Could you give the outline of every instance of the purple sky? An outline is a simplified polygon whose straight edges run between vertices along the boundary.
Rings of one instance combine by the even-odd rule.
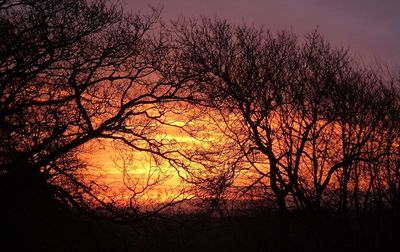
[[[143,0],[124,0],[129,8],[146,12],[149,5],[155,6],[161,4],[164,8],[162,16],[165,21],[183,16],[196,17],[203,15],[212,16],[216,15],[235,23],[244,23],[262,25],[274,31],[282,29],[292,29],[299,37],[317,28],[333,45],[348,47],[357,58],[368,62],[375,60],[385,63],[391,67],[400,67],[400,0],[246,0]]]

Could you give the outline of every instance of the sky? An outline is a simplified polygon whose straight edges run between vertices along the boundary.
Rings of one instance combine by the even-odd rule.
[[[163,6],[162,18],[165,22],[180,17],[216,16],[226,19],[232,23],[262,25],[272,31],[277,31],[283,29],[292,31],[301,37],[317,28],[320,33],[335,46],[349,48],[357,60],[369,63],[381,63],[391,68],[400,68],[400,0],[125,0],[126,8],[134,11],[138,10],[145,12],[149,10],[149,6]]]

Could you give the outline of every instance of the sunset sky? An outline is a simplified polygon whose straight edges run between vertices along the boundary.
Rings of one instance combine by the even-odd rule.
[[[180,0],[125,0],[126,6],[134,11],[139,10],[145,13],[149,10],[149,6],[163,6],[162,19],[166,21],[182,17],[197,17],[201,15],[216,16],[227,19],[231,23],[262,25],[274,31],[284,29],[291,30],[301,37],[317,28],[333,45],[348,47],[357,60],[371,63],[376,61],[392,68],[400,66],[400,30],[398,26],[400,19],[398,12],[400,8],[400,1],[390,0],[379,1],[365,0],[355,0],[351,1],[339,0],[332,1],[302,0],[256,0],[252,1],[238,0],[194,0],[190,1]],[[97,151],[86,158],[97,171],[100,166],[106,180],[111,185],[121,187],[122,171],[116,167],[114,150],[107,144],[101,148],[95,147]],[[132,168],[136,174],[145,176],[149,167],[149,159],[146,154],[134,153],[135,162]],[[169,136],[179,141],[187,143],[194,140],[187,139],[182,135],[172,133],[168,131]],[[170,185],[179,183],[176,177],[165,184]]]
[[[311,31],[316,28],[334,45],[348,47],[357,58],[366,62],[377,61],[391,67],[400,66],[400,14],[400,1],[395,0],[295,0],[166,0],[125,0],[127,7],[136,10],[141,10],[145,12],[149,5],[154,6],[160,5],[164,7],[162,16],[165,21],[182,16],[195,17],[201,15],[224,17],[231,22],[263,25],[272,30],[291,29],[300,36]]]
[[[5,231],[0,237],[0,251],[231,251],[357,251],[400,250],[400,179],[400,0],[0,0],[0,203],[0,223]]]

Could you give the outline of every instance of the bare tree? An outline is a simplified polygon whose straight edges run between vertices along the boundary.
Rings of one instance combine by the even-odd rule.
[[[361,164],[375,162],[387,154],[383,146],[390,143],[393,136],[388,131],[388,125],[397,120],[387,113],[396,113],[396,91],[388,86],[390,83],[377,73],[365,67],[357,67],[355,62],[346,50],[333,48],[316,32],[310,34],[303,43],[299,42],[294,35],[283,32],[273,36],[267,31],[251,27],[230,25],[226,21],[204,18],[199,21],[178,21],[174,26],[177,47],[180,53],[177,59],[189,66],[182,74],[186,74],[201,87],[205,98],[201,103],[210,108],[209,118],[225,136],[226,145],[232,150],[231,143],[236,143],[236,148],[240,153],[231,158],[230,166],[239,173],[238,169],[252,175],[246,186],[242,186],[242,195],[246,194],[253,188],[264,188],[265,195],[269,197],[273,194],[280,209],[285,212],[288,206],[296,206],[302,209],[319,209],[323,202],[331,204],[339,191],[339,208],[346,212],[349,182],[363,170]],[[220,164],[227,164],[220,149],[211,146],[211,150],[203,150],[197,161],[203,160],[216,164],[220,158]],[[220,178],[224,178],[229,170],[220,166]],[[229,175],[229,185],[236,184],[232,180],[235,176]],[[204,171],[217,170],[203,167]],[[191,155],[190,159],[196,159],[196,155]],[[212,157],[214,151],[217,156]],[[336,191],[338,184],[340,189]]]
[[[115,3],[101,0],[90,1],[52,0],[34,1],[1,1],[0,24],[0,133],[1,138],[0,155],[0,182],[3,196],[16,203],[23,197],[34,199],[48,191],[67,204],[85,209],[90,206],[84,201],[89,198],[95,201],[103,208],[108,209],[113,208],[93,193],[95,181],[86,182],[78,175],[81,168],[76,154],[85,143],[95,139],[111,139],[127,145],[136,150],[164,156],[162,148],[167,142],[156,137],[158,127],[165,122],[164,117],[169,108],[164,103],[191,97],[187,90],[182,91],[182,81],[165,74],[169,65],[161,65],[169,56],[169,50],[162,32],[151,32],[159,20],[160,10],[154,9],[148,15],[125,13],[122,7]],[[58,182],[69,186],[58,186]],[[68,189],[74,189],[77,194]]]

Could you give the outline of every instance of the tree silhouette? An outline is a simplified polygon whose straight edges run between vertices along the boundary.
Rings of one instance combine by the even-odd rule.
[[[203,182],[220,194],[221,180],[229,182],[224,184],[223,189],[240,185],[236,195],[244,198],[253,191],[261,191],[265,198],[276,203],[280,211],[283,227],[288,217],[288,208],[295,208],[316,214],[323,207],[337,210],[346,215],[350,200],[353,208],[361,203],[358,193],[368,198],[376,177],[383,178],[379,174],[389,167],[383,160],[398,160],[398,152],[394,149],[399,139],[395,131],[399,116],[397,80],[368,67],[358,66],[346,50],[333,48],[316,32],[311,33],[301,42],[292,34],[283,31],[274,36],[261,28],[232,25],[223,20],[204,18],[200,20],[180,20],[174,24],[177,47],[181,54],[175,59],[189,66],[186,74],[193,76],[192,81],[201,86],[204,99],[200,103],[211,111],[211,122],[226,136],[225,145],[232,153],[237,149],[241,153],[231,158],[231,166],[226,170],[226,157],[221,150],[213,149],[219,145],[223,149],[224,144],[220,142],[211,149],[196,149],[185,157],[203,165],[203,172],[213,177],[214,184],[207,180]],[[371,181],[366,195],[363,183],[367,181]],[[220,172],[215,176],[215,167],[219,166]],[[368,171],[370,178],[362,178]],[[281,236],[286,237],[285,226]],[[236,148],[232,148],[232,143],[236,143]],[[363,198],[362,203],[370,200]]]
[[[272,202],[280,217],[279,230],[281,250],[287,250],[291,215],[297,212],[306,214],[315,233],[322,232],[325,211],[333,212],[345,220],[344,236],[351,237],[351,218],[356,215],[359,225],[357,229],[367,238],[366,224],[370,215],[389,210],[396,217],[400,206],[399,124],[400,112],[399,80],[396,76],[360,64],[344,49],[333,47],[316,31],[299,40],[293,33],[282,31],[274,35],[266,29],[243,25],[232,25],[223,20],[206,18],[175,21],[168,26],[159,21],[160,9],[152,9],[149,14],[126,13],[118,3],[102,0],[39,0],[0,0],[0,199],[2,203],[1,217],[13,233],[26,235],[23,226],[38,215],[35,225],[66,207],[94,216],[102,212],[102,217],[122,221],[133,221],[158,213],[184,199],[186,183],[169,202],[148,208],[148,215],[141,212],[141,201],[149,191],[168,178],[161,168],[161,159],[174,167],[183,182],[187,183],[209,213],[217,212],[221,218],[239,201],[248,204],[259,201],[263,207]],[[87,175],[87,166],[79,156],[93,141],[110,141],[118,152],[115,162],[120,169],[127,200],[123,206],[118,206],[117,198],[102,196],[102,186],[93,174]],[[146,152],[151,160],[146,174],[139,178],[130,170],[135,162],[132,151]],[[192,137],[193,142],[185,144],[166,136],[163,126],[172,127]]]
[[[162,156],[162,147],[166,142],[155,137],[158,128],[169,109],[166,103],[190,97],[188,91],[182,91],[182,81],[166,76],[168,66],[159,64],[167,58],[169,50],[162,33],[154,33],[150,31],[157,23],[161,12],[154,8],[148,15],[125,13],[122,6],[112,2],[100,0],[92,1],[51,0],[35,1],[16,0],[0,2],[0,125],[1,146],[0,181],[2,198],[11,205],[30,205],[42,208],[43,204],[34,203],[41,197],[51,196],[66,204],[85,211],[94,206],[110,210],[112,206],[96,195],[96,181],[84,181],[80,175],[84,164],[79,160],[78,155],[83,145],[94,139],[109,139],[120,142],[136,150],[148,152]],[[23,202],[22,198],[27,198],[29,203]]]

